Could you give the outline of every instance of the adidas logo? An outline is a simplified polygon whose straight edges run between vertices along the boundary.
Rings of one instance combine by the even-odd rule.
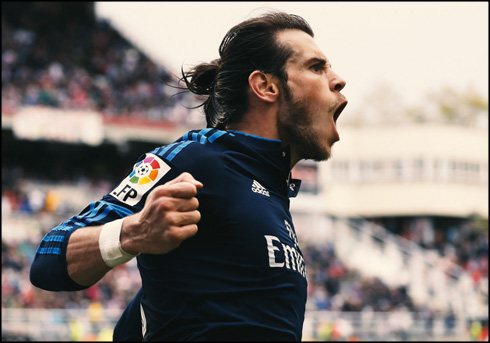
[[[266,189],[260,184],[255,180],[254,180],[251,188],[253,192],[258,193],[264,195],[268,197],[270,197],[269,191]]]

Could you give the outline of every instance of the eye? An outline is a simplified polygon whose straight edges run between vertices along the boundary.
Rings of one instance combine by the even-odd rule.
[[[316,63],[310,66],[309,69],[315,72],[321,72],[325,71],[329,68],[331,68],[331,64],[328,62],[322,60],[322,61]]]
[[[318,64],[315,64],[309,67],[310,70],[317,72],[323,71],[325,69],[325,65],[321,63],[316,63]]]

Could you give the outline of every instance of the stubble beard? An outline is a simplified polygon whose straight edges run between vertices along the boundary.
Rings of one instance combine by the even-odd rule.
[[[325,148],[325,144],[321,142],[320,138],[315,132],[314,125],[307,108],[303,102],[296,100],[291,96],[291,92],[287,89],[284,96],[282,108],[277,119],[277,124],[282,136],[286,138],[292,149],[294,149],[300,159],[308,159],[316,161],[326,161],[330,156],[329,151]]]

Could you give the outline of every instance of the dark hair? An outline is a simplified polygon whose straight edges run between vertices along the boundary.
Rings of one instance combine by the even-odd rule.
[[[287,81],[287,74],[285,68],[285,63],[292,53],[291,47],[278,44],[276,37],[276,33],[284,30],[295,29],[303,31],[313,37],[313,32],[309,24],[300,16],[274,11],[261,16],[249,19],[235,26],[228,31],[220,44],[219,51],[220,58],[209,63],[203,63],[195,66],[185,73],[182,69],[182,79],[186,84],[188,90],[196,94],[209,96],[198,108],[202,106],[206,116],[207,126],[224,129],[228,123],[237,122],[246,111],[248,106],[247,92],[249,75],[256,70],[276,76],[284,86]]]

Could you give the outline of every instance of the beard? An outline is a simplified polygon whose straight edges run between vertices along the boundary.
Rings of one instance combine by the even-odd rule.
[[[282,137],[286,138],[292,149],[294,149],[300,159],[310,159],[316,161],[325,161],[330,157],[330,153],[325,147],[325,143],[320,140],[321,139],[315,131],[315,128],[307,107],[305,103],[293,98],[288,87],[283,85],[284,90],[285,88],[283,105],[277,120],[277,126]]]

